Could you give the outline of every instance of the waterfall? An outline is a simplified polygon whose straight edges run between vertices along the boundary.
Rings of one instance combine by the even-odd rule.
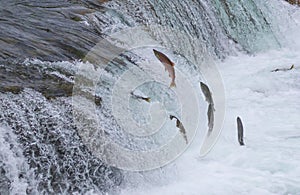
[[[155,42],[156,46],[177,62],[176,68],[188,76],[193,89],[203,78],[200,70],[205,63],[225,58],[238,52],[253,54],[270,49],[279,48],[284,42],[280,37],[286,30],[282,24],[277,24],[279,17],[275,14],[282,4],[279,2],[247,0],[175,0],[171,1],[145,0],[103,1],[90,0],[85,2],[74,1],[58,2],[53,0],[46,3],[41,2],[21,1],[14,3],[8,3],[0,1],[4,6],[0,8],[0,144],[1,148],[0,159],[0,193],[7,194],[7,189],[11,192],[32,194],[47,193],[56,194],[65,193],[110,192],[118,189],[123,180],[125,172],[106,163],[93,153],[91,146],[83,142],[81,133],[74,121],[72,96],[74,84],[79,77],[84,81],[77,86],[81,95],[88,97],[86,101],[96,103],[95,109],[109,138],[130,149],[139,150],[153,149],[165,141],[167,136],[174,136],[169,128],[171,124],[166,124],[164,133],[159,134],[150,139],[142,139],[123,134],[120,126],[112,115],[112,108],[104,103],[111,101],[113,89],[121,75],[132,67],[144,72],[146,70],[153,71],[148,67],[143,67],[139,63],[152,62],[155,58],[149,49],[142,48],[126,51],[112,60],[104,70],[96,71],[100,64],[90,64],[83,60],[96,44],[105,38],[113,43],[112,34],[141,27],[147,29],[137,38],[141,45],[147,42],[148,37]],[[162,102],[169,113],[180,115],[175,108],[177,104],[174,92],[167,87],[158,85],[154,86],[148,83],[138,88],[142,95],[152,96],[153,101]],[[147,123],[149,115],[140,114],[151,108],[130,98],[129,102],[135,118]],[[97,89],[92,89],[89,84],[93,82],[91,76],[77,74],[80,67],[95,66],[95,72],[103,75],[96,85]],[[201,96],[199,90],[194,97]],[[146,59],[152,55],[153,59]]]
[[[111,1],[104,5],[110,9],[107,12],[111,19],[119,28],[101,28],[103,32],[108,34],[126,27],[130,27],[138,25],[148,25],[158,24],[163,26],[167,26],[181,30],[185,32],[187,36],[191,36],[197,39],[201,42],[201,46],[208,50],[212,54],[221,58],[233,53],[238,44],[242,50],[253,53],[280,46],[280,43],[272,25],[275,21],[268,17],[268,7],[273,5],[268,1],[264,3],[252,1],[221,1],[217,0],[211,1],[202,0],[194,1],[181,1],[177,0],[173,1],[130,0],[121,2]],[[164,32],[154,32],[159,36],[165,36]],[[98,24],[97,19],[89,22]]]

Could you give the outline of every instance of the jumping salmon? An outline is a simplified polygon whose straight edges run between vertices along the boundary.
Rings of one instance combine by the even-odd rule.
[[[132,96],[133,97],[136,99],[140,99],[146,101],[150,103],[151,99],[150,97],[145,97],[138,95],[137,95],[132,92],[130,93]]]
[[[208,86],[202,82],[200,82],[201,89],[205,97],[206,102],[207,100],[208,106],[207,114],[208,118],[208,133],[210,134],[212,132],[214,124],[214,110],[215,112],[214,104],[211,91],[210,90]]]
[[[239,143],[241,146],[245,145],[244,142],[243,138],[243,134],[244,130],[242,122],[240,117],[237,117],[237,123],[238,135],[238,139]]]
[[[185,128],[184,127],[180,120],[176,117],[172,115],[170,115],[170,119],[173,120],[174,117],[176,120],[176,127],[179,128],[180,132],[183,136],[184,140],[185,139],[187,145],[188,143],[188,141]]]
[[[294,64],[289,68],[278,68],[274,70],[270,71],[272,72],[285,71],[291,70],[294,69]]]
[[[153,50],[153,51],[155,55],[159,60],[165,67],[165,70],[168,71],[169,75],[169,76],[172,80],[170,86],[171,87],[176,87],[175,80],[175,70],[174,68],[175,64],[164,54],[154,49]]]

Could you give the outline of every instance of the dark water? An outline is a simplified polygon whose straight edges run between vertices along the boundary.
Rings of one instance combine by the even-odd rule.
[[[0,77],[1,81],[0,86],[0,92],[10,91],[15,93],[27,87],[35,89],[43,93],[46,97],[61,96],[70,96],[72,85],[69,83],[52,75],[47,75],[41,66],[37,67],[31,66],[24,67],[23,62],[26,58],[33,58],[51,62],[56,61],[71,61],[77,59],[82,59],[92,46],[101,38],[102,34],[101,29],[94,25],[87,26],[82,22],[86,15],[94,13],[101,13],[104,9],[101,5],[101,1],[87,1],[83,2],[79,1],[44,1],[0,1],[0,65]],[[70,72],[65,74],[70,77]]]
[[[104,1],[94,0],[84,1],[66,0],[58,2],[53,0],[47,1],[6,1],[2,0],[0,8],[0,65],[0,80],[0,92],[10,91],[15,93],[27,87],[36,89],[47,97],[60,96],[70,96],[72,85],[66,81],[51,75],[45,74],[45,70],[40,67],[22,67],[25,59],[37,59],[50,62],[61,61],[71,61],[84,58],[87,53],[97,42],[108,34],[124,28],[139,25],[159,24],[165,26],[177,27],[188,34],[201,40],[203,48],[218,58],[223,58],[233,53],[236,48],[252,53],[278,45],[278,41],[273,34],[272,27],[268,17],[264,15],[263,10],[255,1],[241,2],[221,1],[217,0],[211,1],[201,0],[190,3],[183,1],[168,2],[147,0],[143,2],[144,6],[140,6],[140,2],[136,0],[130,1],[113,1],[103,6]],[[162,32],[156,32],[162,37],[167,36]]]
[[[98,40],[101,35],[101,30],[91,26],[89,27],[80,22],[85,15],[94,12],[99,12],[103,9],[99,1],[87,1],[83,2],[75,1],[62,1],[58,2],[53,0],[51,1],[4,1],[0,1],[1,6],[0,11],[0,51],[1,49],[0,60],[15,59],[24,59],[30,57],[34,57],[45,60],[53,61],[62,60],[66,60],[82,58],[85,54],[94,44]]]

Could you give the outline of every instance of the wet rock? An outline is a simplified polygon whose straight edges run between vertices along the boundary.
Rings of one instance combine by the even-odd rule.
[[[291,4],[296,5],[300,5],[300,0],[286,0]]]

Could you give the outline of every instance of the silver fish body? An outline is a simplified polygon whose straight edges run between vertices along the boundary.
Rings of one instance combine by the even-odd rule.
[[[187,145],[188,143],[188,139],[187,138],[186,131],[181,121],[176,117],[172,115],[170,115],[170,119],[173,120],[174,117],[176,120],[176,127],[179,128],[180,132],[183,136],[184,140],[185,139]]]
[[[274,70],[270,71],[273,72],[284,71],[288,71],[294,69],[294,64],[289,68],[278,68]]]
[[[245,145],[244,143],[243,136],[244,130],[242,122],[240,118],[241,117],[237,117],[237,123],[238,137],[238,141],[241,146]]]
[[[202,92],[203,93],[208,104],[207,117],[208,115],[208,133],[209,133],[208,135],[212,132],[214,124],[214,110],[215,112],[214,104],[213,100],[212,95],[207,85],[202,82],[200,82],[200,85]]]
[[[151,102],[151,98],[149,97],[145,97],[138,95],[137,95],[132,92],[129,94],[131,94],[133,98],[146,101],[146,102],[150,103]]]
[[[210,104],[214,104],[213,103],[212,95],[207,85],[202,82],[200,82],[200,86],[203,93],[207,102]]]

